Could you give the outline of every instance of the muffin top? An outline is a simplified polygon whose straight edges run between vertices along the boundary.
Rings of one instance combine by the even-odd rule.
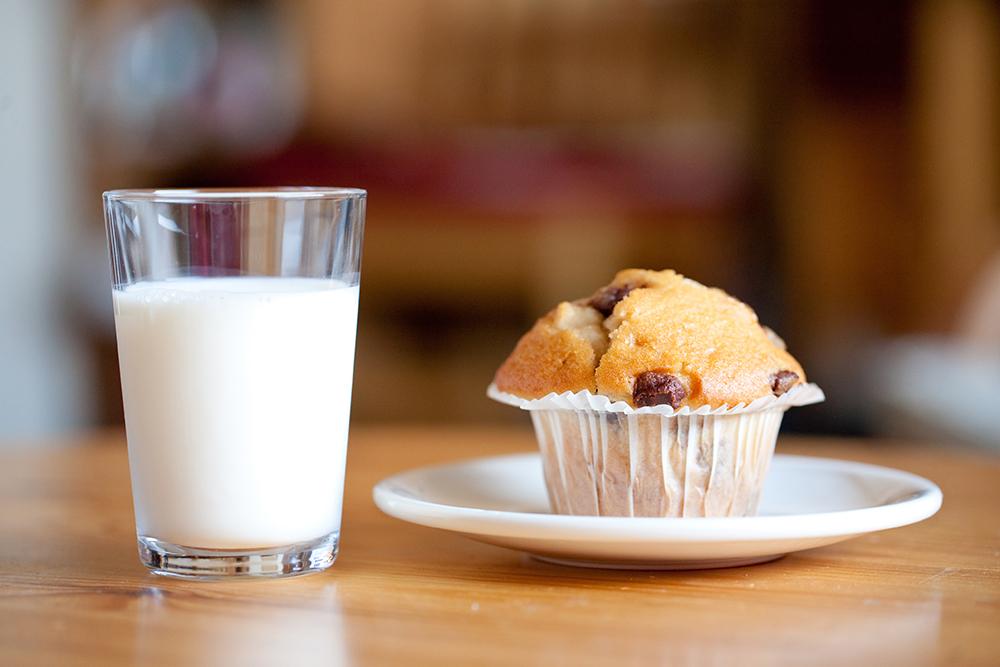
[[[784,349],[784,343],[769,329],[759,323],[753,309],[718,289],[706,287],[671,270],[657,271],[629,269],[618,272],[613,281],[587,299],[561,303],[536,322],[497,371],[494,382],[499,390],[525,398],[539,398],[548,394],[588,390],[639,407],[666,404],[674,408],[733,405],[767,396],[779,396],[806,379],[800,364]]]

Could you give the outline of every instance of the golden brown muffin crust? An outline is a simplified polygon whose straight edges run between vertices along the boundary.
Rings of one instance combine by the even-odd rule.
[[[676,407],[746,403],[764,396],[777,395],[805,381],[805,373],[795,359],[779,346],[780,339],[760,324],[751,308],[717,289],[705,287],[674,272],[630,269],[619,272],[613,281],[586,300],[562,304],[545,316],[525,335],[494,378],[499,390],[532,399],[554,392],[589,390],[635,406],[668,403]]]
[[[497,371],[494,381],[499,389],[527,397],[537,398],[552,392],[595,390],[594,375],[597,362],[607,347],[607,337],[602,326],[603,317],[591,307],[563,302],[540,319],[519,341],[514,351]]]

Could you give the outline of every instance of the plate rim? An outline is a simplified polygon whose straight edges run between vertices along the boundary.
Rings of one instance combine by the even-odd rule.
[[[935,483],[914,473],[876,464],[840,459],[792,454],[775,454],[783,463],[848,469],[906,480],[918,489],[910,496],[895,502],[857,509],[770,516],[702,518],[620,517],[582,516],[489,509],[440,503],[403,494],[393,489],[405,478],[453,468],[516,459],[539,461],[538,452],[521,452],[494,456],[477,457],[405,470],[380,480],[373,488],[373,500],[380,510],[390,516],[410,523],[462,533],[528,539],[591,541],[626,540],[640,542],[752,542],[856,535],[910,525],[933,516],[943,504],[943,493]]]

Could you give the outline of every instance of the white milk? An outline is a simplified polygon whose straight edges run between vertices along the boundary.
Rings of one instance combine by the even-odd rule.
[[[359,288],[327,280],[299,278],[193,278],[136,284],[113,292],[133,492],[138,534],[183,546],[211,548],[247,548],[284,545],[312,540],[339,531],[351,396]]]

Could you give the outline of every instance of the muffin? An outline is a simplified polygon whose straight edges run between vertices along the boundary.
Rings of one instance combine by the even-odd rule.
[[[554,511],[565,514],[623,516],[692,517],[743,516],[755,514],[783,413],[789,407],[823,400],[819,388],[806,383],[805,372],[773,331],[761,325],[751,308],[718,289],[706,287],[675,272],[630,269],[619,272],[611,283],[587,298],[562,303],[537,321],[498,370],[489,394],[494,398],[530,410],[541,450],[547,488]]]

